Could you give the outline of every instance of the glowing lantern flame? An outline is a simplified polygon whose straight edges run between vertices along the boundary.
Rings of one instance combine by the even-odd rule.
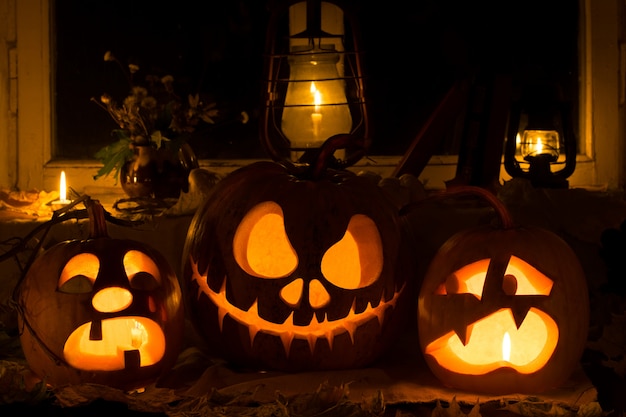
[[[322,101],[320,92],[316,87],[314,82],[312,82],[311,85],[311,93],[312,93],[314,97],[315,113],[319,113],[320,111],[320,106]]]

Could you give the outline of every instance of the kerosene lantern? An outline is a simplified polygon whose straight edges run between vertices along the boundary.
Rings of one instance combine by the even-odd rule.
[[[535,187],[558,188],[567,188],[569,184],[567,178],[574,172],[576,160],[576,141],[573,129],[572,112],[570,103],[557,97],[553,87],[544,85],[539,87],[531,88],[523,95],[521,99],[512,105],[509,120],[509,124],[505,147],[505,154],[504,165],[507,172],[513,177],[528,178]]]
[[[361,58],[359,31],[351,10],[342,3],[334,1],[308,0],[304,1],[283,0],[274,2],[266,39],[265,83],[263,114],[261,120],[261,139],[265,149],[273,160],[288,160],[297,164],[307,164],[311,157],[329,137],[339,134],[351,134],[361,139],[364,147],[368,146],[368,126],[364,93],[364,81]],[[342,166],[350,165],[363,154],[352,149],[339,149],[335,153],[337,165]]]

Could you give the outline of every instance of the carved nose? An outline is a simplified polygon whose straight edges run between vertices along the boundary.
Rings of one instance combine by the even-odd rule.
[[[281,299],[287,304],[293,308],[299,307],[302,298],[304,287],[304,279],[296,279],[284,287],[280,292]],[[330,295],[319,280],[314,279],[309,284],[308,293],[309,291],[309,304],[315,309],[321,308],[327,305],[330,301]]]
[[[107,313],[117,312],[129,307],[132,302],[133,297],[129,290],[118,287],[108,287],[97,292],[92,299],[92,304],[95,309],[100,312]]]
[[[312,280],[309,285],[309,301],[311,306],[316,309],[321,308],[327,305],[330,301],[330,295],[319,280]]]

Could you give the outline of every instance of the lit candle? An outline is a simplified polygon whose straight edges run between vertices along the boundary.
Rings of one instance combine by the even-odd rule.
[[[314,111],[311,115],[311,119],[313,124],[313,133],[316,138],[319,136],[319,130],[322,119],[322,114],[320,113],[321,97],[321,93],[317,89],[313,81],[311,84],[311,92],[314,98]]]
[[[510,360],[511,342],[510,337],[508,332],[505,332],[502,343],[502,352],[503,360],[507,362],[511,361]]]
[[[53,201],[52,204],[53,206],[58,207],[66,205],[72,202],[70,201],[72,200],[67,199],[67,192],[66,179],[65,172],[61,171],[60,179],[59,192],[59,200]]]
[[[543,153],[543,144],[541,138],[537,138],[537,142],[535,145],[535,154],[539,155]]]
[[[66,179],[65,172],[63,171],[61,172],[60,181],[60,200],[61,202],[65,202],[69,201],[67,200]]]
[[[135,326],[130,329],[131,331],[131,345],[135,348],[139,348],[143,343],[143,332],[142,327],[143,327],[140,323],[136,322],[135,321]]]

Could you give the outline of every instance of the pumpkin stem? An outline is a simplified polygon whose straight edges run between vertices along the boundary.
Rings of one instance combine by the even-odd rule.
[[[502,201],[494,194],[488,190],[484,188],[476,186],[463,185],[450,187],[443,191],[435,192],[419,202],[409,204],[401,209],[401,215],[406,214],[423,203],[428,201],[445,199],[451,196],[478,196],[487,201],[489,204],[495,211],[501,223],[502,229],[509,229],[514,227],[514,222],[509,211]]]
[[[339,149],[344,149],[351,145],[363,146],[352,134],[336,134],[327,139],[322,145],[311,165],[311,177],[314,179],[318,179],[322,177],[324,173],[332,163],[336,163],[334,152]]]
[[[108,234],[106,220],[105,211],[101,203],[97,200],[88,199],[85,203],[88,212],[90,229],[89,230],[89,238],[108,237]]]
[[[482,187],[474,186],[454,186],[449,188],[444,192],[448,195],[476,195],[481,197],[489,203],[495,211],[501,223],[503,229],[509,229],[514,227],[514,222],[507,208],[501,200],[496,195]]]

